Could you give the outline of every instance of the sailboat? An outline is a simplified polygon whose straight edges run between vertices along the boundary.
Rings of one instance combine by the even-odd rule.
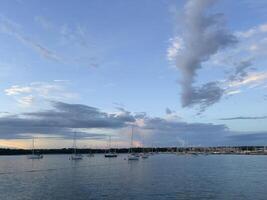
[[[117,154],[115,152],[111,152],[111,136],[109,136],[109,150],[107,154],[106,152],[104,156],[107,158],[113,158],[117,157]]]
[[[87,153],[87,157],[94,157],[94,154],[92,149],[91,148],[88,155]]]
[[[76,132],[74,133],[73,144],[73,153],[70,157],[69,159],[72,160],[82,160],[83,156],[81,154],[77,154],[77,147],[76,136]]]
[[[149,156],[145,151],[144,138],[143,139],[143,151],[141,155],[142,160],[143,159],[147,159]]]
[[[43,157],[44,156],[39,153],[35,153],[34,140],[34,136],[32,139],[32,154],[30,155],[28,155],[28,159],[42,159]]]
[[[134,154],[132,150],[133,146],[133,127],[132,125],[131,139],[131,148],[130,146],[129,151],[128,160],[139,160],[139,156],[136,154]]]

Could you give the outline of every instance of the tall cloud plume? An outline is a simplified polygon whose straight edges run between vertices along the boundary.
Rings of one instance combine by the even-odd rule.
[[[183,46],[177,53],[176,60],[176,67],[182,72],[182,79],[180,83],[182,87],[182,107],[189,107],[195,105],[200,105],[202,110],[220,100],[223,93],[223,89],[219,87],[218,83],[214,82],[208,83],[200,87],[195,88],[193,85],[197,71],[202,68],[203,62],[208,61],[210,57],[219,51],[236,43],[237,41],[236,37],[229,32],[224,25],[223,14],[207,14],[208,8],[210,8],[215,1],[213,0],[189,0],[184,8],[184,19],[183,23],[184,25],[182,34]]]

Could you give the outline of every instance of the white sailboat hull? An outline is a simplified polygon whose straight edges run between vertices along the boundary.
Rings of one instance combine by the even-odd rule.
[[[113,158],[117,157],[117,154],[113,153],[108,153],[104,155],[106,158]]]
[[[149,156],[147,154],[143,154],[141,155],[142,159],[147,159]]]
[[[75,154],[70,156],[70,160],[82,160],[83,158],[84,157],[80,154]]]
[[[139,157],[135,155],[129,155],[128,158],[128,160],[133,160],[131,161],[137,160],[135,161],[139,160]]]
[[[28,159],[42,159],[43,157],[43,155],[38,155],[34,154],[32,155],[28,155]]]

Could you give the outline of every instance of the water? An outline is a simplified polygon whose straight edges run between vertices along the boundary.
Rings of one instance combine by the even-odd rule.
[[[109,159],[100,154],[90,158],[86,157],[80,161],[72,161],[68,159],[69,155],[45,155],[44,159],[40,160],[28,160],[26,156],[0,156],[0,200],[62,200],[121,199],[125,200],[136,199],[148,200],[167,199],[195,199],[199,200],[203,199],[238,200],[252,199],[267,200],[267,156],[223,155],[197,156],[179,156],[167,154],[169,155],[154,155],[145,160],[135,161],[125,161],[126,155],[121,155],[116,158]]]

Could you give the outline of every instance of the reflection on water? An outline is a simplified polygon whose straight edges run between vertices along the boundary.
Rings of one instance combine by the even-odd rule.
[[[82,160],[69,160],[67,155],[46,155],[42,160],[28,160],[26,156],[4,156],[0,157],[0,200],[36,200],[40,199],[53,200],[68,200],[107,199],[199,199],[267,199],[267,195],[266,191],[267,185],[267,156],[248,156],[226,155],[194,156],[158,155],[152,156],[148,159],[136,161],[131,161],[125,160],[126,155],[120,155],[116,158],[106,158],[102,155],[95,155],[95,157],[86,157]]]

